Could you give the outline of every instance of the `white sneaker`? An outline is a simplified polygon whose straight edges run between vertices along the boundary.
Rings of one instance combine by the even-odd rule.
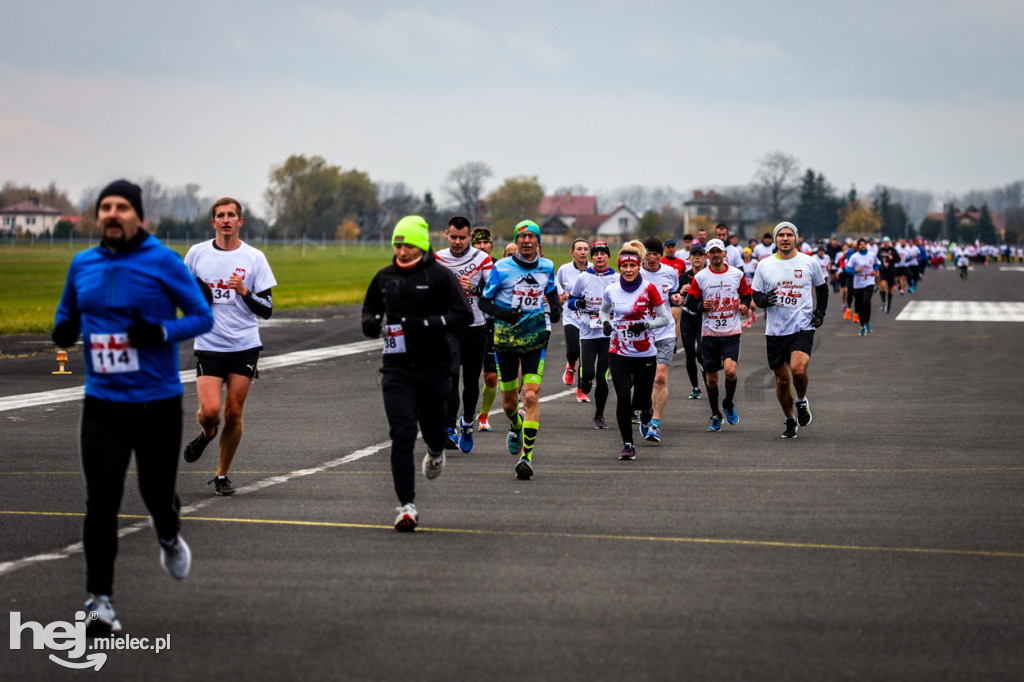
[[[191,562],[191,551],[188,545],[180,535],[178,535],[173,545],[168,547],[161,543],[161,554],[160,563],[167,573],[172,577],[178,580],[183,580],[189,573]]]
[[[121,625],[112,606],[109,596],[105,595],[96,595],[90,594],[85,604],[87,611],[87,635],[93,637],[103,637],[120,633],[122,629]]]
[[[418,513],[414,504],[410,503],[396,509],[398,515],[394,522],[394,526],[397,531],[406,532],[411,532],[415,530],[418,524]]]
[[[443,450],[439,455],[435,456],[428,452],[424,457],[422,461],[422,471],[424,476],[430,480],[434,479],[441,475],[446,461]]]

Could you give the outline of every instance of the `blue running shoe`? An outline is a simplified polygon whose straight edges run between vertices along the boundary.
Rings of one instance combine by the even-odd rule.
[[[464,453],[469,453],[472,449],[474,444],[473,433],[473,427],[472,422],[467,424],[463,418],[460,418],[459,425],[460,435],[459,433],[458,448]]]
[[[721,417],[717,415],[713,415],[710,419],[708,431],[721,431]]]
[[[646,439],[650,430],[651,425],[646,423],[641,422],[639,429],[642,437]]]
[[[523,448],[523,421],[525,417],[524,411],[519,410],[520,423],[520,427],[517,429],[512,428],[511,423],[507,438],[507,445],[509,453],[516,456],[521,455]]]
[[[727,407],[723,406],[725,414],[726,420],[730,425],[734,425],[738,423],[739,418],[734,406]]]
[[[867,333],[872,333],[872,329],[870,324],[865,324],[865,329]]]
[[[644,437],[647,441],[654,442],[660,442],[660,425],[658,424],[651,423],[648,427]]]
[[[459,437],[458,432],[454,427],[449,427],[447,431],[448,435],[448,439],[444,446],[444,449],[453,450],[457,449],[458,445],[457,445]]]

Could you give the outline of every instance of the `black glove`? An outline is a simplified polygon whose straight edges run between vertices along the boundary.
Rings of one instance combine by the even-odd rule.
[[[362,329],[365,336],[372,338],[379,337],[382,329],[381,322],[381,315],[376,315],[371,318],[364,318],[362,325]]]
[[[69,320],[63,320],[55,326],[51,337],[55,345],[62,348],[69,348],[75,344],[79,335],[79,331],[75,325]]]
[[[773,290],[766,293],[764,299],[765,308],[777,305],[777,293]]]
[[[507,309],[501,308],[495,316],[502,321],[513,325],[519,322],[522,316],[521,311],[514,309]]]
[[[561,318],[561,306],[553,306],[551,309],[549,314],[551,323],[558,323]]]
[[[811,326],[816,329],[822,326],[825,314],[819,310],[815,309],[812,314],[811,322]]]
[[[210,287],[202,280],[196,275],[195,279],[208,305],[213,305],[213,293]]]
[[[602,327],[603,334],[606,336],[611,336],[613,329],[612,324],[608,321],[604,321]]]
[[[143,319],[137,310],[133,310],[132,316],[135,322],[127,328],[127,333],[131,347],[140,348],[157,345],[164,343],[164,329],[161,325],[148,322]]]
[[[572,310],[577,311],[582,311],[586,309],[586,302],[583,298],[571,299],[569,306]]]
[[[639,336],[647,330],[646,322],[633,322],[628,328],[629,333],[635,336]]]
[[[429,320],[425,318],[413,316],[403,317],[401,321],[403,328],[403,330],[424,328],[429,327]]]

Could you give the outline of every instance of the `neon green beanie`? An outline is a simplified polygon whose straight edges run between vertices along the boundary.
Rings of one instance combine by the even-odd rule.
[[[429,233],[429,228],[425,219],[417,215],[403,217],[396,225],[393,232],[392,245],[406,244],[417,247],[424,251],[430,250]]]

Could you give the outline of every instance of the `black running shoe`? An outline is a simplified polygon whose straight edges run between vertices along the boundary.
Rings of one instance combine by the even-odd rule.
[[[782,435],[783,438],[797,438],[798,423],[795,418],[791,418],[786,420],[785,425],[785,429]]]
[[[806,427],[812,420],[812,415],[809,409],[809,402],[805,400],[804,402],[795,402],[796,416],[797,420],[800,427]]]
[[[184,451],[184,460],[189,463],[193,463],[199,459],[207,446],[217,435],[217,429],[215,429],[214,434],[208,438],[202,432],[194,439],[187,444]]]
[[[228,496],[232,495],[236,492],[227,476],[218,476],[208,482],[208,486],[212,482],[215,486],[215,494],[223,496]]]

